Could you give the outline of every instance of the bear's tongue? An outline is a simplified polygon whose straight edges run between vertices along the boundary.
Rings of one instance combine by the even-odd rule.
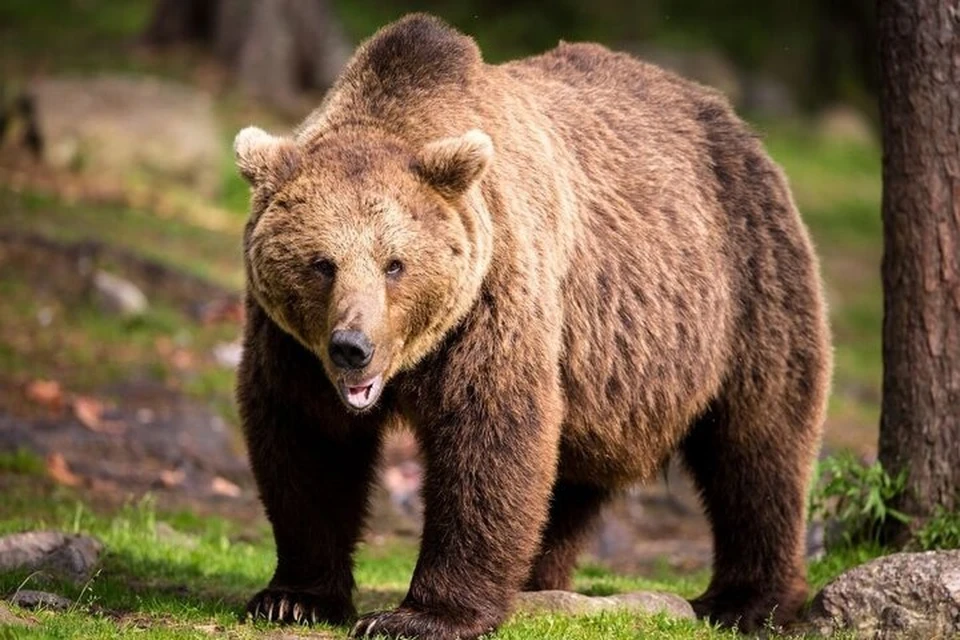
[[[373,404],[377,400],[382,388],[382,376],[379,375],[374,378],[355,385],[346,384],[342,382],[340,388],[343,400],[349,405],[355,409],[362,410],[367,408]]]
[[[349,399],[353,401],[359,401],[363,402],[368,401],[374,384],[373,383],[363,386],[354,386],[348,387],[348,391]]]

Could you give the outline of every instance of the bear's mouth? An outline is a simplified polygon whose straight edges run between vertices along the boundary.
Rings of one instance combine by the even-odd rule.
[[[383,386],[383,376],[381,374],[356,384],[349,384],[345,381],[341,380],[338,386],[342,398],[346,405],[350,408],[357,411],[363,411],[373,406],[380,396]]]

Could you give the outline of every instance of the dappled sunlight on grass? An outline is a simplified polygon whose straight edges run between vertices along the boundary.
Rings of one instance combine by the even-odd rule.
[[[212,632],[222,632],[232,637],[255,637],[274,625],[241,623],[238,617],[247,598],[267,582],[274,566],[274,548],[266,524],[246,528],[220,518],[202,518],[188,512],[158,513],[149,498],[130,504],[107,516],[93,512],[69,492],[38,498],[13,505],[0,521],[0,534],[31,529],[53,529],[96,536],[106,545],[99,573],[85,585],[50,582],[40,576],[15,573],[0,574],[0,592],[8,593],[21,588],[48,588],[78,601],[68,614],[32,613],[41,625],[23,637],[70,636],[90,638],[132,637],[172,639],[206,637]],[[532,640],[536,638],[623,639],[639,637],[725,639],[739,636],[699,622],[624,613],[604,613],[590,616],[522,615],[510,620],[492,637],[504,640]],[[405,593],[416,560],[416,547],[411,541],[392,541],[363,544],[356,558],[357,602],[362,611],[396,605]],[[639,590],[661,590],[692,598],[705,587],[709,575],[679,576],[663,572],[655,579],[621,576],[598,566],[586,566],[578,572],[574,588],[591,596]],[[852,548],[833,553],[810,566],[810,582],[817,589],[845,569],[881,554],[878,548]],[[345,637],[345,629],[327,628],[331,637]]]

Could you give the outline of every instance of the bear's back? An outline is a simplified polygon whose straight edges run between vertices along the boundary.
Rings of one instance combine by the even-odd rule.
[[[300,126],[296,137],[307,142],[345,123],[365,123],[420,143],[428,141],[429,136],[454,135],[469,127],[461,122],[470,111],[470,96],[484,65],[480,51],[473,39],[457,31],[439,19],[428,14],[414,13],[382,28],[360,46],[322,103]]]

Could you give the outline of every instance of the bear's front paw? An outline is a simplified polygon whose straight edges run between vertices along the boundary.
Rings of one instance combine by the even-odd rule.
[[[268,587],[255,595],[246,606],[246,616],[253,621],[258,619],[287,624],[316,624],[321,622],[337,625],[344,624],[356,618],[356,612],[350,599],[303,590],[274,587]]]
[[[723,627],[735,628],[744,633],[752,633],[765,629],[775,629],[794,620],[806,599],[806,588],[802,584],[781,590],[770,588],[764,590],[748,588],[734,588],[716,589],[690,602],[698,617],[705,618]]]
[[[373,638],[377,637],[443,640],[472,640],[495,629],[495,624],[470,624],[456,623],[437,615],[408,608],[400,608],[395,610],[369,613],[361,617],[350,633],[353,638]]]

